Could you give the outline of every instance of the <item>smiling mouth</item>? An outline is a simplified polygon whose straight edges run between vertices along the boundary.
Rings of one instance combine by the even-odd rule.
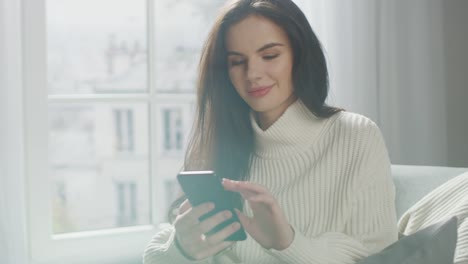
[[[248,91],[248,94],[253,97],[261,97],[265,95],[270,91],[273,86],[272,84],[271,86],[261,87],[255,89],[251,91]]]

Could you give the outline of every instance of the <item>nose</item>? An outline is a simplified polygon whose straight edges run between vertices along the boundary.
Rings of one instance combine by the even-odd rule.
[[[260,62],[253,60],[249,60],[249,61],[246,68],[247,74],[246,72],[247,80],[252,83],[253,83],[261,79],[263,74],[263,72],[262,67]]]

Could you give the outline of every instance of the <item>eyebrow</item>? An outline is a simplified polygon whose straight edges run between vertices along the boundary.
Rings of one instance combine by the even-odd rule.
[[[284,46],[284,44],[279,43],[275,43],[276,42],[272,43],[269,43],[263,46],[256,51],[259,52],[260,52],[267,49],[277,46]],[[233,51],[229,51],[227,52],[228,54],[227,53],[228,57],[230,55],[238,55],[243,56],[243,54],[238,52]]]

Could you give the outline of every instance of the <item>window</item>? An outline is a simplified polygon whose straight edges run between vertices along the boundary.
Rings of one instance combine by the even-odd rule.
[[[51,263],[81,259],[83,263],[118,262],[138,263],[145,245],[156,231],[158,224],[165,221],[168,205],[177,195],[178,187],[174,179],[181,167],[188,129],[192,120],[196,72],[199,55],[212,15],[225,1],[143,1],[40,0],[24,3],[25,44],[26,116],[28,165],[28,181],[31,251],[32,262]],[[185,29],[190,20],[191,31]]]
[[[162,111],[164,123],[163,130],[164,128],[164,151],[168,152],[171,151],[181,152],[183,143],[182,142],[183,139],[182,134],[183,133],[182,128],[182,118],[180,109],[165,109]]]
[[[114,117],[116,137],[116,147],[117,151],[123,152],[124,151],[129,151],[127,152],[133,151],[134,145],[134,141],[133,128],[134,130],[133,121],[133,110],[129,109],[114,109]]]
[[[137,215],[136,192],[136,182],[130,182],[126,183],[124,182],[122,183],[116,183],[117,196],[118,212],[116,222],[117,220],[117,226],[131,226],[137,224]]]

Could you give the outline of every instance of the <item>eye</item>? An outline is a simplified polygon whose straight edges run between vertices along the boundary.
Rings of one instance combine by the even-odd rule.
[[[231,60],[230,62],[230,66],[235,66],[240,65],[245,63],[245,60]]]
[[[276,58],[280,55],[278,54],[273,54],[271,55],[267,55],[263,56],[263,59],[267,60],[271,60]]]

